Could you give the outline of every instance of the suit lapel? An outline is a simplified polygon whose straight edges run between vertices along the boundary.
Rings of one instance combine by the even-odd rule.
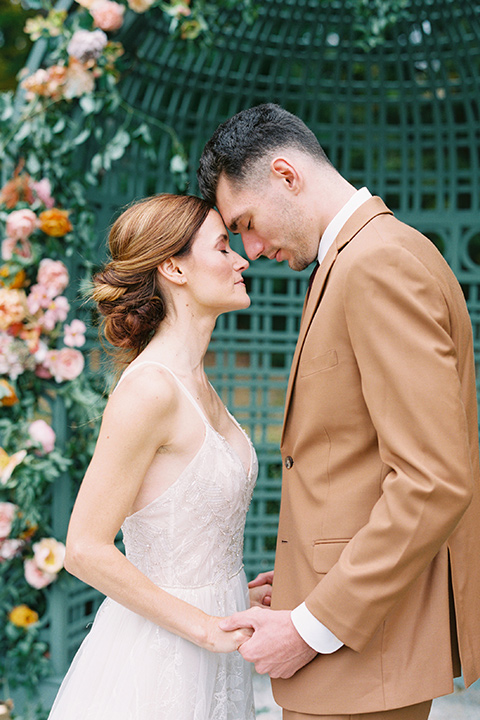
[[[379,214],[393,214],[379,197],[372,197],[360,206],[347,221],[340,231],[335,241],[329,249],[316,274],[308,295],[304,304],[299,335],[292,362],[286,396],[284,419],[281,444],[283,444],[286,422],[302,349],[309,329],[321,299],[324,287],[328,277],[341,249],[371,220]]]

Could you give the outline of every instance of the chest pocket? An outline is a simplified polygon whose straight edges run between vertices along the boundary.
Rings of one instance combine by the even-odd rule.
[[[336,350],[332,349],[322,354],[306,360],[300,360],[299,367],[299,377],[305,377],[311,375],[317,372],[323,371],[338,365],[338,359]]]

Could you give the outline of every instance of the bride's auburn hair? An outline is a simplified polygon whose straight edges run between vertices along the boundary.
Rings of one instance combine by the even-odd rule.
[[[185,256],[190,252],[195,236],[212,208],[207,202],[197,197],[166,194],[160,194],[135,203],[122,213],[111,227],[108,240],[111,259],[94,277],[92,296],[104,318],[103,331],[109,343],[128,352],[127,362],[137,356],[146,345],[167,313],[167,305],[159,284],[157,268],[164,261],[174,256]]]

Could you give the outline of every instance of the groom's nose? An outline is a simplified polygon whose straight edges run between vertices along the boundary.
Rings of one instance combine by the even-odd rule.
[[[241,233],[242,241],[247,255],[250,260],[255,260],[259,258],[264,252],[264,245],[262,241],[258,239],[247,233]]]

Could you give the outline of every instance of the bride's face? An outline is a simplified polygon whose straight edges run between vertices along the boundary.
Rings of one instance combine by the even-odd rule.
[[[248,307],[251,303],[241,274],[249,265],[248,261],[231,248],[227,231],[220,215],[212,209],[195,237],[190,253],[181,262],[185,280],[185,286],[192,296],[192,300],[206,309],[213,309],[217,314]]]

